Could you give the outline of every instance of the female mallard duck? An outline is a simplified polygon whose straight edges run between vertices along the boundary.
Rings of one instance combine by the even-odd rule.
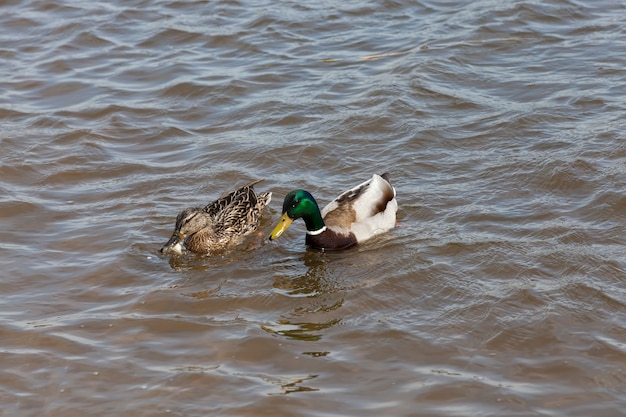
[[[306,244],[317,249],[328,250],[338,250],[348,248],[395,227],[396,222],[397,202],[395,198],[396,193],[394,188],[391,184],[387,173],[380,175],[373,175],[371,179],[345,192],[330,203],[320,212],[317,202],[310,193],[304,190],[295,190],[286,195],[283,205],[283,213],[278,223],[268,239],[273,240],[281,236],[294,220],[302,217],[307,227]]]
[[[272,192],[256,194],[253,187],[259,180],[242,187],[223,196],[203,208],[199,207],[188,208],[184,210],[177,216],[175,229],[169,241],[160,249],[161,253],[173,252],[181,254],[183,246],[189,251],[197,253],[207,253],[240,243],[246,235],[257,229],[262,211],[267,206],[271,199]]]

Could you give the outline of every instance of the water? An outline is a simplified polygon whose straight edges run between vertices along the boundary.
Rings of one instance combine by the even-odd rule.
[[[190,1],[73,2],[7,1],[0,6],[0,118],[1,164],[0,397],[3,416],[506,416],[619,416],[626,407],[626,348],[625,313],[626,127],[626,8],[617,1],[342,2]],[[264,178],[257,191],[273,190],[275,197],[260,226],[266,237],[279,217],[283,196],[295,187],[309,189],[322,204],[377,172],[389,171],[399,196],[398,228],[359,247],[339,253],[322,253],[304,248],[304,224],[298,223],[276,242],[256,242],[217,257],[164,258],[157,251],[170,236],[176,214],[185,207],[204,204],[248,181]]]

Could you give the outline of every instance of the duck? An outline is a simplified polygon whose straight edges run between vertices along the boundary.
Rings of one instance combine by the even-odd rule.
[[[253,186],[263,180],[257,180],[224,195],[204,207],[190,207],[183,210],[177,215],[174,231],[170,239],[159,249],[162,254],[174,253],[179,255],[183,253],[183,249],[200,254],[207,254],[234,246],[242,242],[244,237],[257,230],[263,210],[271,202],[272,192],[256,193]]]
[[[281,218],[269,236],[270,241],[277,239],[284,233],[295,220],[302,218],[306,226],[306,245],[319,250],[340,250],[350,248],[371,238],[392,229],[396,224],[396,215],[398,207],[395,188],[391,184],[388,172],[380,175],[374,174],[370,179],[343,193],[327,205],[320,211],[318,204],[310,192],[300,189],[289,192],[284,199]]]

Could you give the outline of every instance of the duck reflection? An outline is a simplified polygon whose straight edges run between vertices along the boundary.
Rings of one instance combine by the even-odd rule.
[[[257,378],[271,385],[278,387],[280,391],[271,393],[268,395],[287,395],[293,393],[319,391],[319,388],[312,387],[304,385],[318,377],[316,374],[301,376],[272,375],[266,374],[239,374],[242,376],[253,378]]]
[[[276,324],[262,326],[263,330],[293,339],[307,341],[316,341],[322,339],[323,331],[334,326],[342,321],[340,310],[344,303],[343,291],[327,272],[332,259],[327,253],[311,250],[306,250],[301,259],[306,270],[304,274],[287,274],[275,277],[273,286],[278,293],[289,297],[298,298],[296,305],[291,311],[283,314]],[[287,273],[293,266],[286,268]]]
[[[276,277],[274,281],[273,287],[280,292],[286,295],[312,297],[327,292],[332,291],[332,287],[325,279],[328,264],[328,260],[324,253],[312,250],[307,250],[303,255],[302,260],[307,270],[303,275],[299,274],[295,277],[288,275]]]

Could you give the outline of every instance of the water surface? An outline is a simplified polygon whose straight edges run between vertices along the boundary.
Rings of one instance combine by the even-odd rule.
[[[626,7],[610,1],[332,2],[202,1],[25,1],[5,1],[0,7],[0,139],[2,147],[0,170],[0,294],[0,415],[15,416],[560,416],[619,416],[626,407],[625,250],[626,190]],[[398,228],[355,249],[328,254],[304,248],[304,223],[297,223],[275,243],[264,240],[279,217],[283,195],[295,188],[309,189],[322,204],[377,172],[389,172],[399,197]],[[239,185],[262,178],[257,191],[273,190],[274,199],[262,222],[261,235],[237,250],[215,256],[163,257],[157,251],[171,234],[176,214],[185,207],[205,204]]]

